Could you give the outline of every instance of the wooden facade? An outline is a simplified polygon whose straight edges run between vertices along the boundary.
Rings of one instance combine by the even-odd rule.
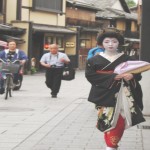
[[[99,31],[112,25],[123,32],[130,37],[132,34],[132,32],[136,32],[137,28],[136,24],[136,20],[126,19],[125,11],[128,11],[127,7],[124,1],[124,5],[119,4],[124,0],[116,0],[114,5],[118,7],[118,11],[112,8],[108,13],[103,13],[108,10],[100,7],[112,3],[112,1],[101,0],[97,0],[96,4],[89,4],[93,1],[88,0],[83,4],[83,0],[75,0],[77,1],[69,0],[59,0],[59,4],[56,9],[50,6],[50,8],[47,6],[56,2],[53,0],[44,0],[41,4],[41,0],[34,0],[30,1],[24,0],[7,0],[6,13],[5,20],[6,18],[6,23],[11,23],[13,26],[25,28],[26,29],[26,33],[20,37],[27,42],[19,47],[29,55],[29,58],[35,57],[39,60],[41,56],[47,49],[47,45],[51,41],[58,42],[60,46],[60,50],[67,53],[72,58],[74,66],[77,68],[84,68],[87,55],[90,49],[96,46],[96,38]],[[98,13],[102,14],[103,17],[98,17]],[[114,15],[114,18],[110,18],[109,15]],[[11,6],[14,10],[10,12]],[[104,5],[96,5],[100,3]],[[20,1],[22,3],[16,3]],[[0,18],[4,18],[1,15]],[[5,0],[0,0],[1,1]]]
[[[88,10],[84,10],[80,8],[74,7],[67,7],[66,12],[66,17],[69,18],[77,20],[81,20],[95,22],[95,12],[93,12]]]

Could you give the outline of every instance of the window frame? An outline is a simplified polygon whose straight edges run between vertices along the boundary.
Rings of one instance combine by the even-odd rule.
[[[33,10],[43,11],[48,12],[61,13],[63,13],[63,0],[60,0],[61,4],[60,3],[61,8],[59,9],[58,7],[53,9],[54,8],[51,8],[43,6],[44,7],[38,6],[38,0],[33,0]],[[56,0],[52,0],[53,3],[54,1],[57,5]],[[48,0],[47,1],[45,0],[46,3],[50,1]],[[39,1],[40,1],[41,0],[39,0]],[[47,5],[46,4],[46,6],[47,6]]]
[[[44,50],[48,50],[48,46],[51,44],[55,44],[54,43],[58,44],[59,48],[59,51],[64,51],[64,45],[65,41],[64,40],[64,36],[62,35],[46,34],[44,36],[44,40],[43,44],[44,42],[43,46]],[[48,41],[48,38],[50,38],[50,41]]]
[[[44,50],[48,50],[48,46],[46,49],[45,47],[50,45],[51,44],[55,43],[54,42],[54,37],[51,35],[45,35],[44,38]],[[49,40],[50,40],[50,41],[49,42]]]
[[[17,9],[16,18],[17,20],[21,20],[22,11],[21,10],[22,4],[22,0],[17,0]]]
[[[60,49],[64,48],[64,38],[61,36],[56,36],[56,43],[59,47]]]

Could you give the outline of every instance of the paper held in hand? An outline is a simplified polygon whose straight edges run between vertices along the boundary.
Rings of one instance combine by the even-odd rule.
[[[145,61],[127,61],[125,62],[124,62],[120,64],[115,68],[114,73],[120,74],[125,73],[134,73],[135,74],[144,72],[148,70],[150,70],[150,63],[149,63]]]

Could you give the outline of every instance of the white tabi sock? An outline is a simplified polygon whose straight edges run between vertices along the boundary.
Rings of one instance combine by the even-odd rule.
[[[106,150],[118,150],[116,148],[106,147]]]

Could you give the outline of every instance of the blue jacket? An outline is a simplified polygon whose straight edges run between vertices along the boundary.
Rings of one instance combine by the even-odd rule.
[[[16,54],[15,52],[14,56],[11,61],[20,60],[27,60],[28,59],[26,55],[22,50],[16,49]],[[0,52],[0,58],[5,61],[7,61],[8,57],[7,59],[7,55],[9,51],[10,50],[6,49]]]
[[[104,50],[104,49],[97,46],[98,47],[95,47],[89,50],[87,58],[88,59],[96,55],[96,53],[103,52]]]

